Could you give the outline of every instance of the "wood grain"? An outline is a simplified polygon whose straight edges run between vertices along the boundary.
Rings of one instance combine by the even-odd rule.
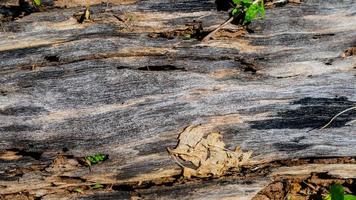
[[[225,13],[215,11],[214,1],[187,0],[177,1],[150,0],[133,2],[129,4],[106,6],[101,4],[91,6],[92,22],[80,24],[72,15],[83,11],[83,7],[61,8],[52,8],[8,21],[3,21],[0,30],[0,152],[0,194],[16,193],[25,190],[34,195],[48,198],[60,189],[97,183],[108,184],[128,184],[169,179],[180,174],[180,169],[166,151],[167,147],[175,147],[179,133],[188,125],[200,125],[204,131],[220,131],[229,148],[240,144],[244,150],[254,150],[253,163],[263,163],[283,159],[314,157],[356,157],[355,124],[344,125],[356,118],[356,112],[350,112],[341,116],[326,130],[310,130],[323,126],[333,115],[356,104],[355,56],[341,57],[344,51],[356,45],[356,3],[351,0],[337,1],[327,0],[306,0],[299,4],[289,4],[267,10],[266,19],[254,21],[249,26],[249,33],[234,25],[229,25],[206,44],[194,38],[184,41],[184,34],[191,34],[193,21],[201,21],[203,28],[200,32],[212,30],[227,18]],[[65,170],[48,172],[49,165],[61,154],[76,158],[97,153],[108,153],[111,159],[93,167],[91,172],[82,165],[66,165]],[[262,188],[268,181],[262,178],[254,180],[251,186],[235,190],[244,180],[233,180],[220,190],[216,189],[210,197],[215,200],[239,195],[252,188]],[[149,198],[174,198],[163,191],[147,194]],[[201,187],[193,198],[205,198],[208,192]],[[124,193],[128,198],[131,194],[120,191],[107,199],[118,197]],[[213,189],[219,181],[207,182]],[[63,177],[81,181],[72,183]],[[177,196],[185,194],[183,189]]]

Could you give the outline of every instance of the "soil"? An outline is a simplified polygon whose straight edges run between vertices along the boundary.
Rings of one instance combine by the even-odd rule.
[[[302,177],[291,179],[284,179],[276,181],[268,186],[257,194],[252,200],[283,200],[287,199],[298,200],[322,200],[328,193],[329,188],[332,184],[337,183],[342,185],[345,189],[346,193],[351,194],[355,194],[356,190],[356,179],[340,179],[332,177],[324,173],[317,174],[312,174],[307,178]]]

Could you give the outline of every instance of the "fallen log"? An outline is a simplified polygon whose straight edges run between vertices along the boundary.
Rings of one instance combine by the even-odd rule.
[[[356,100],[355,85],[355,57],[353,51],[356,45],[356,3],[351,0],[339,2],[328,0],[309,0],[296,4],[291,3],[266,10],[266,19],[252,22],[247,30],[231,24],[216,33],[214,38],[205,43],[199,42],[202,37],[227,19],[226,13],[216,11],[214,1],[151,1],[114,1],[107,7],[106,3],[91,6],[91,22],[79,23],[76,17],[83,13],[84,8],[72,5],[65,9],[63,3],[10,20],[4,16],[0,30],[0,196],[6,199],[27,198],[57,199],[62,198],[96,199],[100,197],[108,199],[126,199],[130,198],[165,199],[250,199],[278,178],[268,175],[279,167],[270,166],[266,173],[249,175],[236,172],[214,179],[181,180],[181,169],[165,149],[177,146],[179,134],[188,126],[196,126],[202,134],[219,132],[228,150],[240,145],[243,151],[253,151],[249,170],[275,162],[310,159],[307,164],[313,166],[315,159],[351,158],[334,162],[339,171],[348,171],[331,176],[342,179],[354,179],[356,150],[355,133],[355,111],[340,116],[326,129],[318,130],[336,114],[355,105]],[[89,168],[79,160],[98,153],[109,154],[109,160]],[[320,172],[327,173],[332,171],[327,163],[320,168],[308,167],[307,175]],[[298,163],[286,166],[297,172],[301,170]],[[106,190],[90,190],[97,183],[103,185]],[[0,9],[10,9],[5,5]]]

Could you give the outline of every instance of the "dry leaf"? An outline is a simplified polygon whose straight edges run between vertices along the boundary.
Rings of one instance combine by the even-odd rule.
[[[220,176],[226,173],[229,169],[234,168],[239,169],[243,165],[247,164],[251,156],[252,152],[247,152],[245,153],[238,147],[233,151],[225,149],[225,144],[222,140],[222,136],[219,132],[214,132],[206,134],[203,129],[202,129],[197,126],[188,126],[179,136],[179,142],[176,148],[172,150],[168,150],[171,154],[180,158],[185,161],[191,162],[196,168],[196,169],[191,168],[183,166],[183,177],[189,178],[193,176],[198,177]]]

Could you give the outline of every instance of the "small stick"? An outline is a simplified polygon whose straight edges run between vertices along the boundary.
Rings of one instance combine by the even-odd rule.
[[[324,129],[330,125],[337,117],[349,111],[356,109],[356,106],[349,108],[342,111],[335,115],[327,124],[320,128],[320,129]]]
[[[302,181],[303,183],[315,191],[317,190],[314,186],[304,181]]]
[[[223,23],[216,28],[216,29],[211,32],[202,39],[202,42],[206,42],[218,31],[224,27],[228,24],[233,21],[234,17],[233,15],[232,17],[231,17]]]

